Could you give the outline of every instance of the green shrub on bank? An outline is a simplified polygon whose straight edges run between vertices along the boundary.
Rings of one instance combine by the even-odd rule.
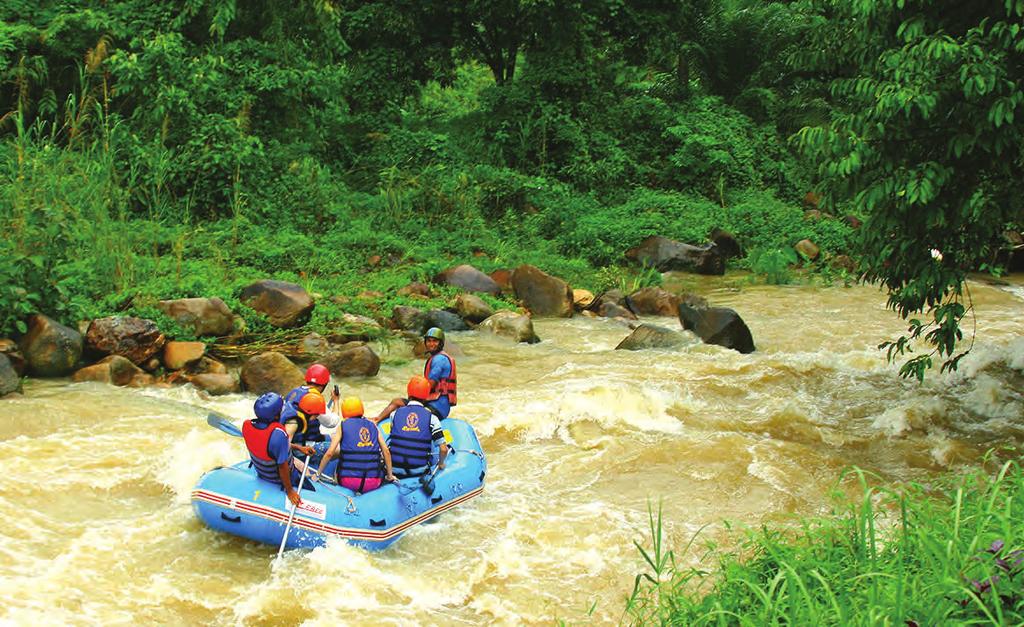
[[[660,516],[652,521],[653,549],[640,548],[649,570],[638,576],[626,609],[630,621],[639,624],[718,625],[861,625],[1020,624],[1024,617],[1024,471],[1017,460],[1004,463],[993,476],[977,470],[962,477],[945,477],[933,486],[913,484],[899,490],[869,487],[863,473],[858,472],[861,490],[855,499],[843,499],[832,517],[802,520],[799,529],[767,527],[753,533],[735,552],[720,554],[710,572],[678,563],[674,554],[662,545]]]

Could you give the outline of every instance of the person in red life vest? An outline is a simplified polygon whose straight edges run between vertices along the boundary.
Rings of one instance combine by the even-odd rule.
[[[301,502],[301,498],[293,486],[300,479],[300,472],[295,468],[290,451],[291,447],[288,434],[279,419],[284,403],[282,397],[275,393],[265,393],[254,402],[255,419],[243,423],[242,434],[253,465],[259,478],[282,487],[292,504],[298,506]]]
[[[423,376],[413,376],[407,385],[408,403],[393,412],[389,440],[395,477],[402,478],[421,476],[429,473],[433,458],[433,444],[437,445],[439,450],[437,469],[444,470],[448,448],[438,416],[425,406],[426,399],[432,394],[432,382]]]
[[[336,479],[339,485],[352,490],[358,494],[369,492],[380,487],[384,481],[395,481],[392,469],[392,458],[387,444],[375,423],[365,418],[363,404],[358,397],[346,397],[342,402],[342,413],[343,419],[332,438],[330,447],[320,463],[317,474],[321,474],[328,463],[337,452],[339,459],[336,472]]]
[[[452,407],[457,404],[457,385],[455,360],[443,350],[445,338],[444,330],[433,326],[423,335],[424,345],[428,356],[424,366],[423,376],[430,381],[430,391],[423,404],[440,419],[448,418]],[[380,413],[373,420],[379,422],[407,403],[407,398],[396,398]]]

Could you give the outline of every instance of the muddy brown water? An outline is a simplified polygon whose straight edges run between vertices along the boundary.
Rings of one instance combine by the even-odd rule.
[[[281,567],[270,571],[274,549],[208,530],[193,516],[189,490],[205,470],[243,458],[242,442],[205,425],[210,409],[242,419],[250,411],[251,395],[205,398],[190,387],[138,391],[64,380],[27,382],[24,397],[0,400],[0,590],[0,622],[19,624],[391,624],[529,624],[617,622],[642,561],[632,541],[646,541],[649,504],[663,507],[668,541],[679,549],[697,529],[714,538],[726,520],[747,525],[825,511],[840,472],[855,464],[890,481],[917,480],[977,462],[988,448],[1024,442],[1024,277],[1011,277],[1005,286],[970,283],[978,318],[974,350],[955,374],[934,374],[922,385],[899,378],[875,345],[903,329],[899,320],[884,308],[884,295],[872,287],[757,286],[734,274],[723,278],[667,277],[668,288],[693,290],[742,313],[759,349],[749,356],[692,341],[677,351],[613,351],[629,330],[615,321],[583,318],[535,321],[541,344],[519,345],[472,332],[451,334],[466,355],[459,359],[460,401],[454,415],[473,422],[491,465],[484,495],[433,523],[413,529],[385,552],[373,554],[333,541],[324,549],[290,552]],[[342,382],[343,394],[359,394],[373,412],[399,392],[421,363],[393,344],[378,378]],[[677,329],[677,319],[648,320]]]

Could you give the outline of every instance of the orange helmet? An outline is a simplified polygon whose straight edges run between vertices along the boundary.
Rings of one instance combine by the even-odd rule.
[[[321,415],[326,413],[326,406],[323,396],[314,391],[310,391],[302,397],[299,403],[299,410],[308,415]]]
[[[362,401],[357,397],[347,397],[342,401],[341,410],[343,418],[360,417],[364,415],[364,410]]]
[[[430,381],[425,377],[417,375],[410,379],[407,386],[407,394],[409,398],[424,401],[430,397],[431,389]]]
[[[306,383],[326,386],[328,384],[330,377],[330,373],[327,367],[321,364],[312,364],[307,370],[305,376]]]

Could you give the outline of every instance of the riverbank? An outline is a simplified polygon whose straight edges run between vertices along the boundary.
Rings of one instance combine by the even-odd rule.
[[[856,480],[858,488],[838,498],[831,516],[798,518],[788,525],[770,525],[751,532],[736,547],[718,550],[711,544],[699,565],[689,566],[705,544],[699,536],[678,555],[663,546],[660,513],[651,517],[651,542],[640,548],[648,569],[638,577],[625,611],[631,622],[694,625],[717,624],[763,625],[784,624],[904,624],[909,626],[951,624],[1019,624],[1024,619],[1022,581],[1024,564],[1024,472],[1018,460],[1000,463],[995,456],[986,458],[977,470],[941,476],[929,482],[873,486],[878,479],[855,469],[843,476]]]

